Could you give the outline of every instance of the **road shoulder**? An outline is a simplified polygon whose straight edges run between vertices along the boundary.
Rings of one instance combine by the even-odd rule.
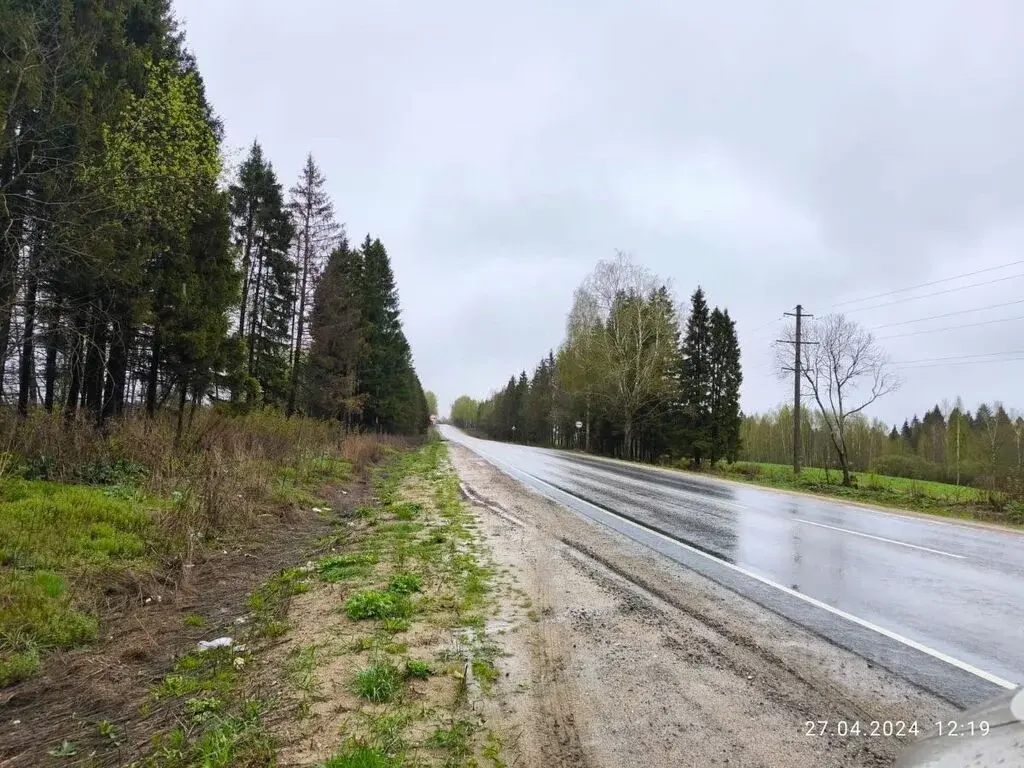
[[[646,765],[843,766],[887,766],[909,738],[892,736],[805,735],[807,721],[854,724],[918,722],[922,729],[952,709],[949,705],[772,614],[663,557],[524,488],[461,445],[448,443],[451,460],[480,518],[497,562],[518,575],[521,608],[528,603],[530,623],[514,625],[507,638],[509,657],[497,690],[506,721],[523,736],[516,743],[520,764],[624,765],[643,753]]]

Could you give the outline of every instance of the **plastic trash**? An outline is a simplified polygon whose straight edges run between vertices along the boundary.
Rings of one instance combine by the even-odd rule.
[[[232,645],[233,641],[232,637],[222,637],[209,641],[199,641],[198,646],[200,650],[206,650],[223,647],[227,647]]]

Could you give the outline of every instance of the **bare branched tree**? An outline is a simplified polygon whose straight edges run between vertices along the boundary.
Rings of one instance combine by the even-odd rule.
[[[804,388],[814,399],[835,450],[843,475],[843,485],[850,485],[851,481],[848,461],[847,428],[850,419],[882,397],[896,390],[901,383],[890,370],[887,357],[869,332],[841,314],[831,314],[809,322],[801,355],[801,375]],[[776,343],[775,350],[780,378],[792,377],[792,343]],[[791,327],[784,332],[784,342],[793,342],[796,330]]]

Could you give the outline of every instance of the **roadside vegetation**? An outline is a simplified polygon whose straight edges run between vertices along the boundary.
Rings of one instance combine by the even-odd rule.
[[[319,554],[304,565],[282,570],[249,598],[245,625],[224,648],[185,652],[152,690],[149,707],[166,709],[179,724],[156,735],[150,756],[132,764],[140,768],[257,766],[285,762],[333,768],[340,766],[502,766],[500,736],[485,726],[471,705],[475,697],[486,696],[496,679],[499,650],[484,631],[495,604],[492,595],[496,578],[474,533],[475,523],[459,500],[457,480],[440,441],[434,439],[417,450],[395,454],[373,471],[374,498],[332,516],[331,530],[318,541]]]
[[[910,478],[882,475],[869,472],[855,474],[849,487],[841,483],[842,474],[837,470],[811,467],[802,468],[800,475],[795,475],[791,465],[760,463],[742,461],[731,464],[719,464],[713,470],[713,474],[735,480],[772,487],[837,497],[861,503],[923,512],[958,518],[1024,525],[1024,504],[1008,495],[979,488]]]
[[[382,456],[385,442],[374,436],[346,435],[339,425],[307,419],[286,419],[266,412],[233,418],[203,411],[184,441],[176,440],[174,419],[125,419],[104,434],[85,423],[72,427],[39,411],[26,421],[10,413],[4,425],[11,449],[3,454],[3,473],[0,477],[0,688],[39,674],[46,652],[88,645],[98,638],[103,613],[120,602],[112,598],[168,577],[187,584],[188,571],[221,540],[269,519],[280,520],[324,502],[318,492],[322,487],[347,481]]]
[[[305,762],[326,766],[501,766],[499,737],[485,728],[471,706],[474,696],[485,695],[497,674],[494,662],[500,651],[485,632],[489,616],[495,611],[493,595],[496,577],[475,534],[476,525],[458,497],[458,480],[447,461],[445,446],[437,439],[417,451],[404,454],[375,471],[375,504],[359,509],[331,550],[310,565],[310,591],[294,604],[295,637],[278,652],[292,668],[304,671],[291,679],[290,706],[275,730]],[[318,740],[321,748],[312,752],[300,746]]]
[[[229,685],[247,658],[221,649],[162,670],[174,650],[219,630],[235,601],[282,558],[294,555],[329,519],[339,485],[357,488],[364,472],[398,446],[422,438],[434,397],[423,391],[404,332],[390,257],[380,239],[368,235],[353,247],[335,215],[324,175],[311,156],[286,188],[256,142],[239,165],[230,168],[222,151],[223,131],[183,32],[165,0],[116,0],[103,4],[19,3],[0,6],[0,34],[8,65],[0,87],[0,335],[0,692],[1,722],[19,722],[0,738],[0,758],[43,764],[35,750],[62,727],[78,735],[42,752],[55,760],[83,752],[81,711],[123,707],[87,730],[121,755],[138,747],[124,709],[153,674],[163,678],[160,701],[202,691],[188,717],[242,731],[257,709],[236,707],[229,718],[210,701]],[[253,629],[268,637],[283,631],[283,608],[296,581],[290,577],[253,596]],[[188,730],[166,736],[167,764],[204,764]],[[210,736],[214,752],[229,741],[225,732]]]

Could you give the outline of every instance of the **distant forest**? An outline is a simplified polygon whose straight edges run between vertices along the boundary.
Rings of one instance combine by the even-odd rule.
[[[982,404],[973,413],[958,400],[953,405],[936,405],[921,418],[916,415],[901,425],[891,425],[859,415],[852,417],[846,427],[850,462],[854,471],[867,472],[989,488],[1018,489],[1024,484],[1024,415],[1006,410],[1001,403]],[[784,464],[792,462],[793,416],[791,407],[787,405],[767,414],[744,416],[741,427],[742,457],[746,460]],[[820,414],[811,409],[802,413],[801,439],[805,464],[821,467],[835,466],[834,450]]]

